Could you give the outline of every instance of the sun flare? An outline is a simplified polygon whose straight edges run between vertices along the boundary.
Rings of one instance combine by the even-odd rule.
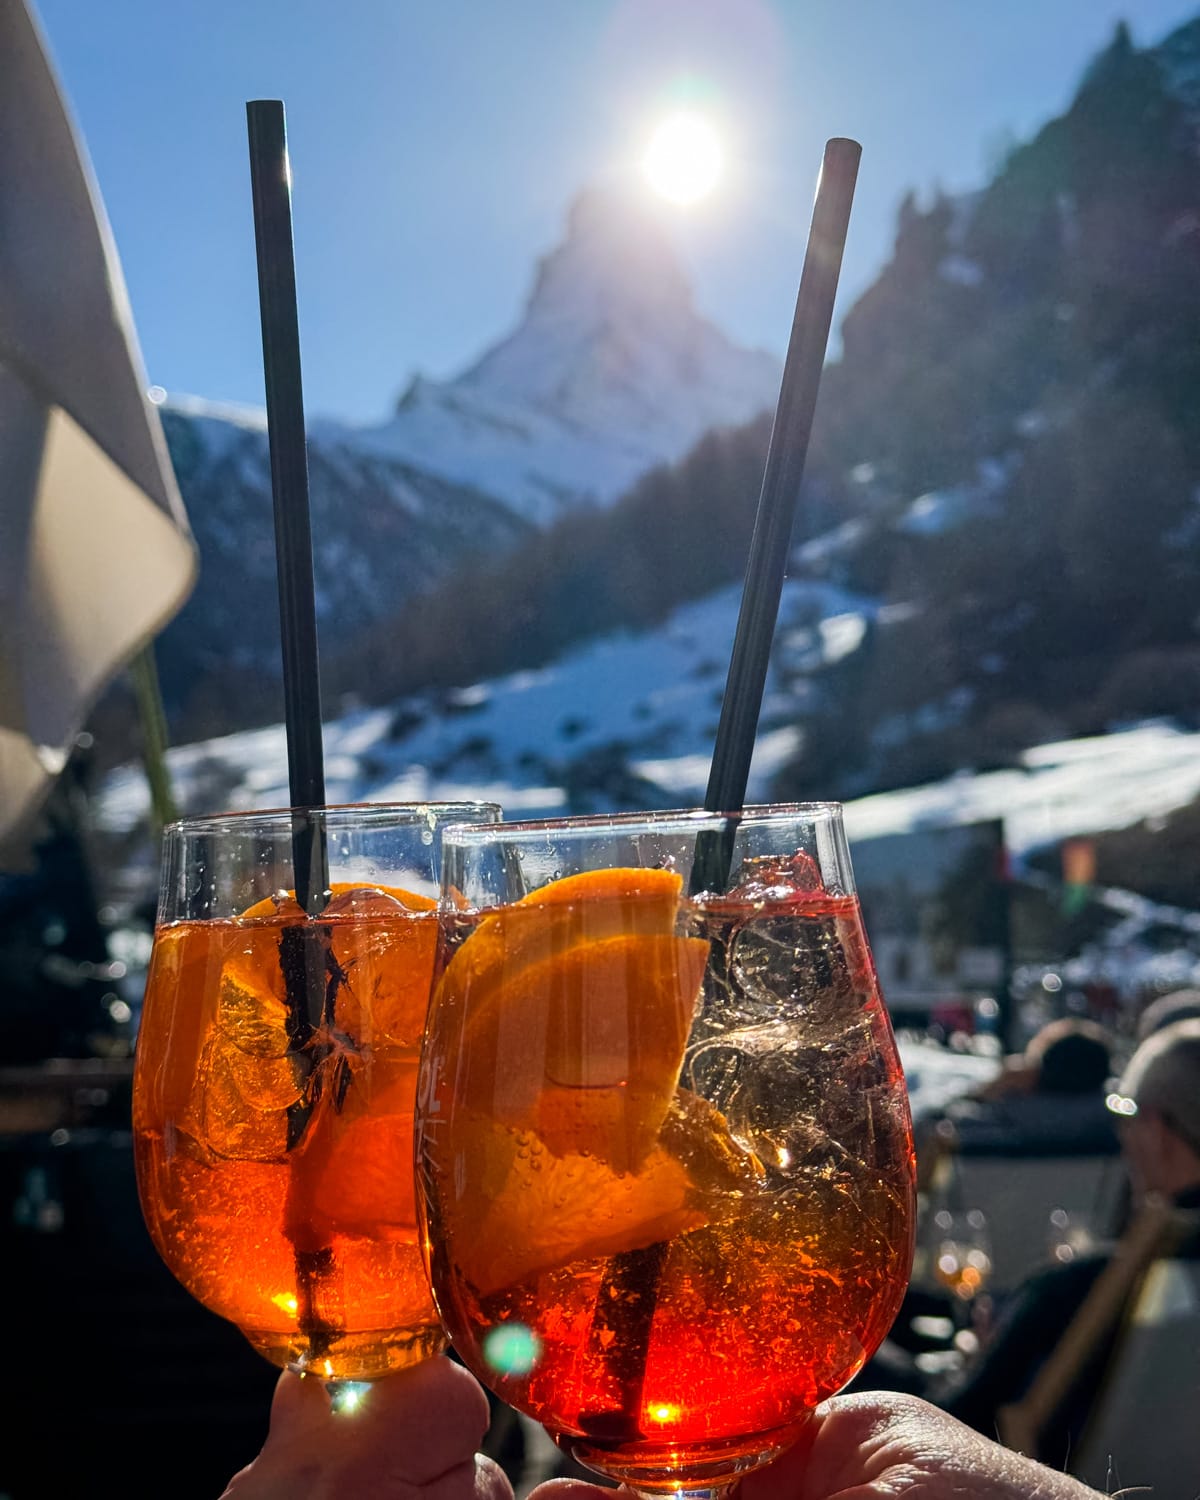
[[[692,204],[707,196],[715,186],[721,174],[724,155],[719,137],[710,122],[702,116],[689,112],[679,112],[662,121],[652,135],[642,160],[642,170],[655,192],[669,201],[681,205]]]

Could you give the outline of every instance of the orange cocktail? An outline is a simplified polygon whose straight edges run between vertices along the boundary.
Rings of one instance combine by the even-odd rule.
[[[421,1190],[436,1303],[463,1361],[506,1400],[533,1416],[582,1461],[643,1491],[723,1486],[793,1440],[814,1405],[846,1384],[881,1341],[899,1305],[911,1265],[914,1203],[911,1134],[902,1077],[837,826],[813,856],[812,825],[826,810],[746,810],[729,890],[684,893],[701,821],[683,816],[498,826],[493,835],[456,830],[446,839],[448,893],[459,902],[431,1006],[418,1109]],[[535,888],[497,903],[514,882]]]
[[[309,916],[296,904],[286,866],[292,830],[288,814],[192,821],[170,831],[160,915],[137,1048],[134,1123],[139,1190],[150,1235],[173,1273],[199,1301],[236,1324],[267,1359],[336,1379],[367,1379],[421,1359],[443,1345],[417,1243],[412,1173],[414,1088],[438,935],[434,880],[440,827],[447,819],[481,815],[477,804],[328,810],[320,815],[332,880],[319,913]]]

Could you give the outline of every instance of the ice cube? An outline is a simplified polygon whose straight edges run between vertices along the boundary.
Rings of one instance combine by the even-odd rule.
[[[257,1161],[282,1160],[287,1151],[288,1109],[302,1098],[303,1082],[300,1068],[292,1058],[255,1056],[242,1051],[230,1037],[216,1031],[204,1048],[190,1107],[182,1126],[204,1147],[222,1159]]]
[[[321,915],[330,935],[330,981],[333,991],[333,1027],[351,1038],[354,1045],[408,1049],[418,1047],[423,1034],[437,939],[437,918],[434,910],[414,910],[387,892],[368,887],[356,887],[336,893]]]
[[[337,920],[361,918],[369,919],[394,917],[409,910],[398,898],[374,886],[364,885],[344,888],[333,894],[321,914],[323,918]]]
[[[734,929],[726,948],[728,995],[735,1015],[760,1024],[768,1020],[786,1021],[808,1045],[822,1045],[863,1033],[865,996],[860,992],[847,960],[836,918],[781,913],[755,916]]]
[[[824,885],[820,870],[812,857],[801,851],[789,855],[769,855],[748,859],[740,866],[738,883],[727,898],[746,902],[785,901],[796,896],[824,891]]]
[[[818,1171],[854,1180],[863,1174],[891,1172],[896,1154],[907,1151],[908,1129],[903,1096],[897,1091],[882,1057],[870,1048],[849,1059],[843,1054],[795,1046],[756,1056],[742,1052],[736,1082],[723,1106],[731,1134],[762,1161],[768,1172],[787,1178],[804,1171]]]
[[[661,1143],[687,1170],[694,1189],[703,1199],[757,1191],[765,1176],[764,1169],[756,1154],[734,1136],[724,1115],[706,1099],[687,1089],[682,1088],[677,1091],[661,1131]]]
[[[619,1173],[597,1159],[576,1154],[560,1157],[546,1150],[534,1133],[510,1130],[481,1112],[460,1110],[451,1124],[438,1174],[443,1179],[441,1209],[447,1218],[445,1242],[466,1277],[482,1295],[535,1279],[541,1273],[640,1249],[703,1225],[707,1221],[687,1169],[669,1152],[656,1147],[636,1173]],[[451,1181],[462,1181],[457,1193],[450,1188]]]
[[[682,1076],[688,1087],[722,1111],[726,1111],[759,1059],[788,1045],[792,1035],[784,1022],[774,1022],[763,1025],[723,1031],[695,1039],[687,1050]]]
[[[815,1262],[834,1268],[842,1284],[853,1285],[858,1275],[875,1282],[908,1240],[910,1220],[906,1195],[878,1172],[844,1152],[828,1163],[808,1164],[795,1171],[782,1193],[776,1193],[774,1207],[783,1214],[785,1198],[791,1202],[798,1242],[807,1243]]]
[[[218,996],[217,1027],[222,1036],[241,1052],[258,1058],[281,1058],[288,1050],[286,987],[280,965],[279,944],[281,927],[265,926],[248,926],[239,932],[236,949],[228,957],[222,970]]]
[[[290,1053],[286,984],[280,965],[280,937],[285,928],[276,922],[251,920],[238,927],[221,970],[214,1023],[203,1048],[183,1129],[194,1137],[200,1149],[222,1159],[265,1161],[282,1159],[287,1149],[287,1110],[301,1098],[306,1070]]]

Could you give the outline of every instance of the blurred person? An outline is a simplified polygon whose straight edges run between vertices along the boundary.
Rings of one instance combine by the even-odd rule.
[[[1200,1259],[1200,1019],[1165,1026],[1140,1045],[1107,1103],[1115,1118],[1135,1205],[1162,1199],[1180,1211],[1172,1238],[1160,1252],[1177,1258]],[[995,1432],[999,1409],[1020,1400],[1073,1320],[1112,1255],[1108,1249],[1053,1266],[1026,1281],[1011,1298],[977,1364],[956,1386],[935,1393],[938,1404],[980,1432]],[[1045,1439],[1047,1452],[1064,1460],[1079,1436],[1115,1348],[1116,1325],[1097,1344]]]
[[[1049,1023],[1030,1040],[1023,1054],[1009,1060],[999,1075],[974,1093],[949,1105],[943,1117],[952,1124],[958,1150],[965,1154],[1014,1155],[1116,1155],[1118,1144],[1111,1114],[1105,1107],[1105,1092],[1111,1069],[1111,1043],[1106,1030],[1093,1021],[1068,1018]]]
[[[1200,1019],[1200,989],[1184,988],[1160,996],[1145,1007],[1137,1021],[1136,1036],[1139,1043],[1157,1031],[1178,1021]]]

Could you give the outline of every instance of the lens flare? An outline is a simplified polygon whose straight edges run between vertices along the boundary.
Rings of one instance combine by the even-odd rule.
[[[665,1402],[655,1402],[645,1407],[645,1416],[650,1422],[661,1425],[671,1424],[679,1421],[681,1414],[681,1408],[677,1405]]]
[[[483,1354],[487,1362],[497,1373],[507,1376],[526,1376],[535,1368],[541,1355],[541,1342],[533,1331],[522,1323],[512,1322],[493,1328],[483,1340]]]
[[[680,111],[670,116],[659,125],[652,136],[642,159],[642,170],[653,189],[664,198],[681,206],[696,202],[711,193],[721,174],[725,156],[718,136],[708,119],[691,111]]]
[[[331,1405],[334,1412],[340,1415],[351,1415],[358,1411],[371,1390],[370,1382],[339,1381],[331,1383]]]

